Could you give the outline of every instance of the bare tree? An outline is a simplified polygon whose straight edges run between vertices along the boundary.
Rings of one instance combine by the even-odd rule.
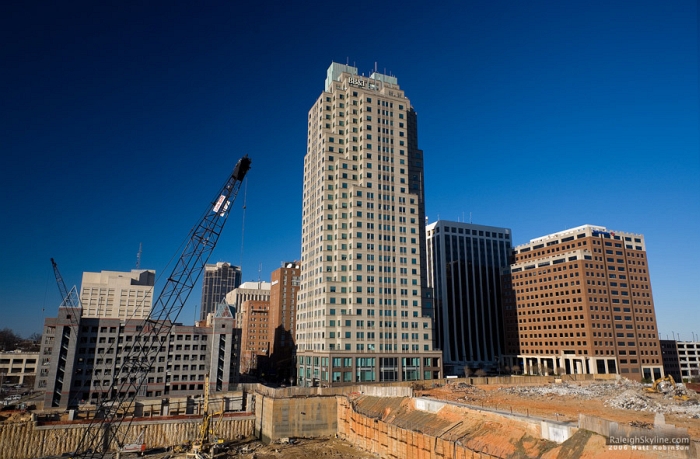
[[[0,331],[0,350],[6,351],[10,351],[16,349],[19,344],[22,340],[19,336],[14,333],[10,328],[5,328]]]
[[[475,374],[478,377],[483,377],[487,376],[487,372],[486,371],[482,369],[478,369]]]
[[[36,343],[40,344],[42,338],[42,334],[38,332],[36,332],[29,335],[28,340],[32,341]]]
[[[512,366],[511,370],[513,374],[519,374],[521,371],[521,369],[520,365],[516,364]]]

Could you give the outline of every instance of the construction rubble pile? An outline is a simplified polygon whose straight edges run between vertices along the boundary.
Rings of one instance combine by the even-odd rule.
[[[464,396],[459,399],[461,401],[472,402],[478,399],[474,395],[480,395],[484,393],[483,389],[481,389],[476,386],[461,382],[449,385],[450,389],[454,392],[464,393]]]
[[[621,392],[619,391],[632,390],[641,391],[643,385],[637,382],[626,379],[622,379],[618,382],[611,382],[581,385],[562,383],[543,386],[521,386],[505,387],[498,390],[511,394],[527,397],[546,396],[553,395],[583,398],[581,399],[604,398]]]
[[[572,397],[585,400],[596,399],[604,400],[605,407],[647,412],[679,415],[696,419],[700,418],[700,405],[694,392],[687,390],[684,384],[663,383],[658,385],[655,391],[648,390],[649,386],[623,378],[615,383],[598,383],[582,385],[564,383],[541,386],[517,386],[500,388],[499,391],[527,398],[554,396]]]

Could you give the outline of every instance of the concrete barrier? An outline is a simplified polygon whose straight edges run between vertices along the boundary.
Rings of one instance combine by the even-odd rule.
[[[286,437],[302,437],[309,438],[334,436],[337,431],[337,404],[336,397],[301,397],[279,398],[268,397],[263,394],[255,394],[255,434],[262,442],[267,444]]]
[[[428,412],[435,413],[442,409],[446,404],[443,402],[436,400],[421,398],[417,398],[413,400],[415,408],[419,410]]]
[[[33,422],[22,422],[18,423],[0,423],[0,459],[32,459],[50,455],[57,455],[76,450],[87,429],[87,425],[80,423],[39,425]],[[201,421],[199,417],[181,417],[176,419],[158,420],[135,420],[130,423],[126,420],[120,425],[119,429],[112,433],[112,438],[117,437],[133,441],[143,432],[145,442],[149,448],[166,447],[194,440],[198,434]],[[215,432],[223,438],[247,437],[253,434],[255,417],[251,414],[243,414],[234,418],[226,417],[215,421],[214,426]],[[118,448],[116,442],[112,441],[109,449],[115,452]]]
[[[565,424],[549,422],[550,421],[541,421],[541,434],[542,438],[558,443],[562,443],[570,438],[577,429]]]

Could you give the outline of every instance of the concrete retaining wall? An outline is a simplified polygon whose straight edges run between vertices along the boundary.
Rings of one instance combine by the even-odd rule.
[[[396,459],[463,459],[476,457],[473,451],[456,442],[401,428],[383,421],[367,417],[354,411],[348,399],[338,397],[339,413],[338,432],[339,436],[360,448],[383,458]]]
[[[417,398],[413,400],[415,408],[419,410],[434,413],[438,412],[441,409],[447,404],[441,401],[423,398]]]
[[[38,426],[32,422],[0,424],[0,459],[32,459],[50,455],[59,455],[77,448],[87,428],[85,424],[55,425]],[[133,421],[126,435],[126,441],[134,441],[143,432],[145,441],[148,447],[164,447],[183,443],[195,439],[201,422],[200,417],[184,419]],[[254,424],[254,415],[244,415],[233,418],[225,418],[215,421],[215,432],[225,438],[247,437],[253,434]],[[117,433],[118,437],[123,437],[128,424],[126,420]],[[110,450],[116,450],[117,445],[112,442]]]
[[[301,387],[297,386],[284,388],[274,388],[261,385],[250,385],[247,389],[250,392],[254,392],[265,395],[266,397],[279,398],[325,396],[330,397],[338,395],[344,395],[355,392],[362,393],[366,395],[389,397],[409,397],[413,395],[413,389],[411,385],[403,386],[361,385],[356,385],[336,387]]]
[[[540,421],[540,431],[542,438],[558,443],[562,443],[570,438],[574,434],[577,429],[573,427],[559,423],[555,423],[547,421]]]
[[[327,437],[337,434],[337,406],[336,397],[311,397],[277,398],[267,397],[261,394],[255,394],[255,432],[259,439],[266,444],[284,437]]]
[[[456,404],[421,398],[412,399],[414,408],[425,413],[437,413],[443,409],[448,411],[441,415],[427,416],[395,407],[391,412],[376,407],[378,402],[361,397],[360,402],[354,402],[344,397],[338,397],[338,435],[358,447],[384,458],[451,459],[513,457],[524,452],[521,442],[530,443],[533,449],[527,451],[526,457],[537,457],[539,448],[541,453],[554,446],[549,442],[563,443],[579,429],[557,423],[542,421],[467,409]],[[365,414],[356,406],[363,401],[374,407],[374,414]],[[509,427],[502,427],[503,432],[493,433],[489,426],[510,426],[517,432],[511,438]],[[376,417],[377,410],[385,412],[385,417]],[[415,430],[406,426],[417,422]],[[540,443],[539,437],[549,441]]]

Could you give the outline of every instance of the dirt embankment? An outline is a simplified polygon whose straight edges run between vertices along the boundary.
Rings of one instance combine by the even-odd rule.
[[[562,421],[577,422],[579,413],[596,416],[623,424],[630,424],[640,426],[653,425],[656,412],[664,414],[667,423],[687,429],[692,439],[700,439],[700,400],[694,391],[686,390],[687,401],[674,396],[676,392],[664,394],[647,392],[642,384],[624,379],[618,382],[593,382],[569,384],[563,383],[538,386],[515,386],[493,385],[473,386],[462,383],[454,383],[428,390],[420,391],[416,394],[446,400],[450,400],[485,408],[493,408],[504,411]]]

